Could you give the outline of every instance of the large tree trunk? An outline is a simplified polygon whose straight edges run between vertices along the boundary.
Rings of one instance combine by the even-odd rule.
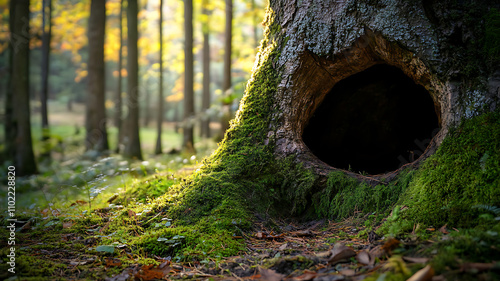
[[[10,27],[11,33],[11,54],[12,58],[11,71],[11,87],[10,91],[12,104],[8,108],[7,114],[12,114],[12,120],[6,120],[13,123],[5,125],[9,127],[7,137],[7,148],[12,149],[14,158],[13,162],[16,168],[16,175],[20,176],[33,174],[37,172],[37,167],[35,161],[32,144],[30,117],[29,73],[29,0],[20,0],[16,1],[11,1],[10,7],[11,15]]]
[[[192,120],[194,116],[194,86],[193,82],[194,70],[193,47],[193,5],[192,0],[184,0],[184,11],[185,43],[185,72],[184,95],[184,109],[183,132],[183,137],[182,150],[188,153],[194,153],[194,143],[193,124]]]
[[[432,2],[430,7],[424,6],[419,2],[402,4],[396,1],[380,6],[354,1],[337,2],[308,0],[299,5],[295,2],[271,1],[272,21],[267,40],[262,47],[269,48],[272,42],[281,55],[267,57],[264,49],[257,59],[261,65],[270,60],[279,78],[277,91],[271,96],[273,112],[265,134],[266,144],[271,145],[277,158],[293,156],[306,167],[311,168],[317,175],[326,176],[330,171],[343,170],[354,176],[376,181],[394,177],[402,166],[415,165],[432,153],[451,127],[460,120],[496,106],[498,75],[494,75],[494,69],[481,62],[470,65],[477,68],[475,77],[464,74],[461,65],[467,64],[467,60],[481,60],[480,54],[471,55],[464,50],[475,40],[464,37],[458,44],[453,39],[453,30],[460,24],[438,21],[444,8],[434,11],[439,4]],[[352,100],[338,96],[332,99],[326,99],[332,91],[342,93],[343,89],[358,94]],[[387,87],[416,92],[414,100],[407,96],[394,95]],[[470,25],[460,29],[463,34],[474,36],[474,26]],[[391,84],[396,77],[407,77],[409,82],[403,85]],[[258,109],[245,107],[238,114],[239,118],[247,112]],[[450,51],[454,45],[463,52],[459,55]],[[373,174],[369,177],[359,176],[358,172]],[[246,96],[259,94],[248,89]],[[477,90],[478,83],[484,85],[483,90]],[[256,86],[266,81],[252,81]],[[474,97],[467,95],[469,91],[476,93]],[[343,157],[349,157],[344,161],[335,161]],[[380,133],[386,131],[390,139]],[[260,113],[258,118],[266,118],[264,114]],[[320,107],[328,100],[331,104]],[[375,91],[364,91],[361,87]],[[362,111],[366,118],[359,116]],[[394,75],[386,79],[384,75]],[[377,104],[380,108],[372,109]],[[381,156],[380,151],[387,152]]]
[[[328,1],[306,0],[300,1],[272,1],[265,21],[267,26],[254,69],[235,119],[216,153],[212,158],[213,167],[224,171],[228,169],[241,173],[236,181],[251,177],[261,177],[259,160],[263,168],[290,159],[312,173],[317,180],[309,190],[300,185],[296,192],[305,198],[324,187],[329,174],[335,172],[372,184],[386,184],[407,168],[416,167],[437,149],[451,127],[463,120],[496,108],[500,97],[500,55],[495,56],[495,44],[485,45],[484,37],[491,36],[490,41],[495,42],[496,35],[485,33],[484,14],[499,12],[491,8],[500,6],[490,1],[482,4],[428,1]],[[466,23],[453,20],[447,11],[451,7],[462,15],[472,14]],[[299,174],[287,179],[286,187],[300,184]]]
[[[107,137],[105,103],[105,91],[104,48],[105,20],[106,15],[105,1],[97,0],[92,0],[91,5],[91,9],[89,21],[89,50],[88,73],[88,92],[86,104],[86,150],[93,149],[99,151],[104,151],[109,149]]]
[[[137,18],[138,12],[138,7],[137,0],[128,0],[127,13],[127,21],[128,35],[127,39],[128,55],[127,61],[128,79],[127,91],[128,95],[128,114],[126,122],[126,131],[124,156],[132,158],[142,159],[142,155],[139,134],[139,102],[138,97],[139,93],[138,76],[138,50],[137,46],[138,36],[138,22]]]
[[[163,7],[163,0],[160,0],[159,13],[160,13],[159,20],[159,40],[160,44],[159,57],[159,84],[158,101],[157,124],[157,137],[155,149],[155,154],[162,154],[162,129],[164,117],[164,109],[163,86],[163,29],[162,31],[163,13],[162,11]]]
[[[44,0],[42,6],[42,67],[41,65],[42,71],[42,83],[40,99],[41,99],[41,106],[42,128],[42,140],[47,140],[50,136],[48,118],[48,110],[47,106],[48,94],[48,87],[50,47],[52,25],[51,21],[52,15],[52,0]],[[50,156],[50,151],[44,151],[45,156]]]
[[[210,102],[211,98],[210,91],[210,39],[209,41],[210,29],[209,22],[210,12],[207,7],[209,1],[205,0],[202,3],[202,14],[205,16],[202,22],[203,44],[203,51],[202,55],[203,67],[203,82],[202,105],[202,110],[201,108],[202,116],[200,132],[201,137],[206,138],[210,138],[210,117],[208,113],[208,109],[210,108]]]
[[[229,127],[229,122],[232,115],[231,111],[232,99],[232,89],[231,68],[232,60],[231,62],[232,48],[232,29],[233,7],[233,0],[226,0],[225,12],[226,16],[225,25],[224,55],[223,83],[223,93],[224,97],[222,103],[222,109],[221,126],[220,137],[223,138],[226,131]]]

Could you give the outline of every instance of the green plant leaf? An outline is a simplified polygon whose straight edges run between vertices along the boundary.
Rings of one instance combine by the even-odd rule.
[[[97,246],[96,249],[97,252],[103,252],[114,253],[114,251],[115,247],[112,245],[100,245],[102,246]]]

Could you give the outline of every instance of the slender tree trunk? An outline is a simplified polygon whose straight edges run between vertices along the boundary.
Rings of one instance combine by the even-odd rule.
[[[123,4],[124,0],[121,0],[120,3],[119,26],[119,37],[120,39],[118,65],[118,81],[117,90],[115,98],[115,109],[114,124],[118,131],[117,136],[117,145],[115,150],[116,154],[120,152],[120,145],[122,141],[123,134],[122,129],[122,117],[123,113],[122,108],[122,79],[123,57],[123,15],[122,10],[123,12]]]
[[[203,0],[202,7],[202,11],[205,20],[202,22],[203,42],[203,54],[202,52],[203,60],[203,82],[202,105],[202,116],[200,134],[201,132],[201,137],[208,138],[210,137],[210,130],[209,126],[210,122],[210,117],[207,113],[210,106],[210,53],[209,30],[209,20],[210,12],[207,8],[208,2],[207,0]]]
[[[139,134],[139,103],[138,96],[139,92],[138,77],[138,50],[137,46],[138,36],[138,5],[137,0],[128,0],[127,13],[127,27],[128,31],[127,42],[128,56],[127,60],[128,80],[127,90],[128,96],[127,106],[128,108],[128,114],[126,122],[127,127],[126,134],[124,155],[125,157],[142,159],[142,155]]]
[[[11,67],[12,79],[10,91],[12,95],[10,108],[8,114],[12,113],[12,119],[13,127],[9,129],[8,136],[16,136],[11,139],[14,143],[8,144],[7,147],[14,150],[14,157],[13,162],[16,168],[16,175],[22,176],[37,173],[37,168],[33,151],[31,134],[30,115],[29,75],[29,0],[10,1],[11,21],[10,29],[11,31],[11,50],[12,62]],[[15,132],[9,131],[13,129]]]
[[[155,149],[155,154],[162,154],[162,130],[164,111],[163,87],[163,33],[162,29],[163,15],[162,8],[163,10],[163,0],[160,0],[159,14],[159,40],[160,44],[159,57],[159,87],[158,98],[157,133],[157,137]]]
[[[229,122],[231,118],[231,110],[232,98],[230,97],[231,93],[231,64],[232,42],[232,26],[233,8],[233,4],[232,0],[226,0],[226,6],[225,39],[224,45],[225,51],[224,56],[223,89],[223,93],[225,96],[222,103],[222,109],[223,113],[221,120],[221,127],[220,138],[223,139],[225,132],[229,127]]]
[[[105,103],[105,82],[104,59],[104,46],[105,24],[106,11],[105,8],[105,1],[101,0],[91,0],[91,9],[89,21],[89,50],[88,73],[88,93],[86,105],[86,150],[93,149],[99,151],[103,151],[109,149],[107,137]]]
[[[194,99],[193,78],[194,74],[193,51],[193,7],[192,0],[184,0],[185,32],[185,73],[184,96],[184,118],[182,151],[193,153],[194,151],[194,146],[193,125],[191,121],[194,114]]]
[[[41,71],[42,75],[41,96],[40,95],[41,103],[42,134],[42,140],[48,140],[50,136],[49,126],[48,119],[48,109],[47,105],[48,95],[48,85],[50,54],[51,29],[52,25],[51,21],[52,15],[52,0],[43,0],[42,9],[42,60]],[[43,154],[44,157],[50,157],[50,151],[44,151]]]
[[[144,93],[145,97],[144,98],[144,103],[143,122],[143,127],[148,127],[148,126],[150,122],[151,116],[149,108],[150,108],[150,102],[151,96],[149,88],[151,87],[148,87]],[[147,85],[151,85],[151,78],[148,78],[147,82]]]

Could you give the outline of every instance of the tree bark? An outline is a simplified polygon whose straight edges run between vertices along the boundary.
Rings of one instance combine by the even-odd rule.
[[[107,137],[105,103],[105,87],[104,52],[105,20],[106,16],[105,1],[99,0],[91,0],[91,9],[89,21],[89,50],[88,73],[88,94],[86,104],[86,149],[91,150],[104,151],[109,149]]]
[[[194,86],[193,82],[194,72],[193,45],[193,5],[192,0],[184,0],[184,16],[185,20],[184,24],[185,30],[185,73],[184,96],[183,141],[182,146],[182,150],[188,153],[194,153],[194,145],[193,124],[192,120],[194,115]]]
[[[48,98],[48,86],[50,54],[51,34],[52,25],[51,21],[52,15],[52,0],[43,0],[42,9],[42,53],[42,72],[42,78],[41,97],[40,95],[41,103],[42,131],[42,140],[46,140],[50,137],[47,102]],[[43,156],[50,156],[50,151],[45,151]]]
[[[127,128],[126,133],[124,156],[130,158],[142,159],[142,155],[139,134],[139,102],[138,98],[139,93],[138,74],[138,50],[137,46],[138,36],[138,21],[137,17],[138,13],[138,7],[137,0],[128,0],[127,13],[127,21],[128,35],[127,39],[128,55],[127,61],[128,79],[127,91],[128,95],[128,114],[126,124]]]
[[[202,13],[205,17],[202,23],[203,43],[203,51],[202,55],[203,67],[203,82],[202,105],[202,116],[200,132],[202,138],[210,138],[210,117],[208,114],[208,110],[210,107],[210,102],[211,98],[210,91],[210,32],[209,18],[210,16],[210,11],[207,9],[208,1],[204,0],[202,4]]]
[[[33,174],[37,172],[37,168],[33,152],[30,119],[29,71],[29,0],[19,0],[17,1],[11,1],[10,7],[11,15],[10,27],[11,33],[11,50],[12,62],[11,66],[12,80],[11,85],[12,101],[9,110],[12,114],[12,120],[8,120],[13,124],[7,135],[7,142],[14,141],[6,146],[14,151],[14,164],[16,168],[16,175],[20,176]]]
[[[225,28],[224,53],[223,85],[223,93],[224,97],[222,103],[222,110],[221,125],[220,138],[222,139],[226,131],[229,127],[229,122],[231,118],[232,93],[231,91],[232,83],[231,74],[231,70],[232,38],[232,29],[233,7],[233,0],[226,0],[225,13],[226,13]]]
[[[162,128],[164,116],[164,108],[163,87],[163,32],[162,28],[163,16],[163,0],[160,0],[159,13],[160,13],[159,18],[159,40],[160,44],[159,57],[159,90],[158,95],[157,130],[157,136],[155,150],[155,154],[157,155],[162,153]]]
[[[115,109],[114,124],[118,131],[116,141],[117,145],[115,150],[116,154],[120,152],[120,144],[122,143],[123,135],[122,121],[123,116],[123,112],[122,107],[123,107],[122,96],[122,83],[123,53],[123,4],[124,0],[120,0],[119,28],[119,39],[120,41],[119,46],[118,69],[118,76],[117,89],[115,99]]]

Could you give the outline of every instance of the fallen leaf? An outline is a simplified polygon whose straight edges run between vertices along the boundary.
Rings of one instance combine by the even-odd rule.
[[[422,269],[418,271],[412,276],[406,281],[425,281],[432,280],[432,278],[434,275],[434,271],[430,265],[428,265]]]
[[[313,235],[312,231],[308,230],[303,230],[301,231],[297,231],[290,233],[293,235],[291,236],[304,237],[309,236],[313,236]]]
[[[426,228],[427,231],[434,232],[435,230],[435,228],[431,227],[430,228]]]
[[[315,253],[316,257],[321,258],[326,258],[330,256],[331,255],[331,251],[323,251],[325,252],[321,252]]]
[[[329,265],[334,265],[340,262],[344,262],[349,261],[350,258],[356,256],[356,255],[355,251],[351,248],[341,244],[337,243],[332,250],[332,254],[328,262]]]
[[[429,258],[415,257],[403,257],[403,260],[407,261],[405,262],[414,263],[420,263],[424,264],[428,262],[429,260]]]
[[[169,266],[162,268],[157,267],[153,267],[153,265],[146,265],[142,267],[140,271],[135,274],[135,277],[141,280],[146,281],[156,279],[163,279],[169,274],[171,269]]]
[[[285,275],[277,273],[276,271],[270,269],[260,268],[259,267],[260,276],[261,274],[261,279],[259,280],[268,281],[281,281],[285,276]]]
[[[106,261],[106,267],[116,266],[120,266],[122,264],[120,260],[116,260],[112,258],[107,258]]]
[[[373,259],[377,258],[381,258],[381,257],[386,255],[386,253],[382,246],[383,245],[378,245],[369,251],[370,255],[374,258]]]
[[[440,232],[444,234],[448,234],[449,233],[446,228],[447,224],[443,225],[439,230]]]
[[[494,267],[494,263],[465,263],[461,265],[461,271],[468,272],[476,272],[487,271],[493,268]]]
[[[361,251],[356,255],[356,259],[359,263],[367,265],[373,265],[375,261],[376,260],[372,257],[370,255],[367,251]]]
[[[396,249],[400,244],[401,242],[398,240],[394,238],[389,238],[384,244],[382,247],[387,254],[391,255],[392,250]]]
[[[278,249],[282,251],[286,249],[287,249],[288,245],[288,243],[285,243],[278,248]]]
[[[84,265],[88,262],[84,261],[80,261],[74,260],[75,261],[70,261],[70,265],[75,265],[73,266],[80,265]]]
[[[69,228],[75,224],[72,222],[64,222],[62,226],[63,226],[63,229],[68,228]]]
[[[351,269],[344,269],[340,271],[340,275],[341,274],[345,276],[354,276],[356,274],[355,270]]]
[[[305,281],[312,280],[317,277],[318,274],[314,272],[305,272],[305,273],[299,276],[293,278],[293,280],[300,281]]]

